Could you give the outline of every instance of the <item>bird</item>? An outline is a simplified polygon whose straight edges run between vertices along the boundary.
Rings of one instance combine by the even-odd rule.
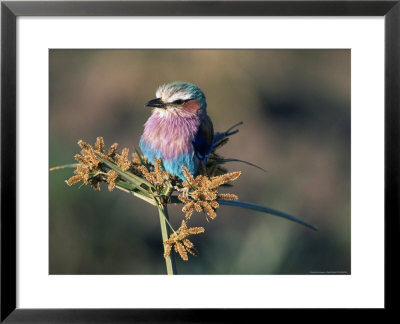
[[[155,159],[161,160],[164,169],[172,175],[176,176],[185,181],[186,179],[181,166],[185,166],[192,175],[197,175],[201,164],[206,165],[208,157],[213,148],[213,144],[223,136],[221,133],[214,134],[214,128],[211,119],[207,113],[207,105],[206,98],[202,90],[197,86],[191,83],[176,81],[171,83],[160,85],[156,91],[156,98],[149,101],[144,106],[152,109],[152,113],[144,125],[143,133],[140,139],[139,146],[145,158],[154,163]]]

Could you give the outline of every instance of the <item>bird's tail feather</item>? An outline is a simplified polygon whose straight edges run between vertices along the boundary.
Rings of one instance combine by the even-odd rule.
[[[225,132],[226,136],[229,136],[237,133],[238,132],[240,131],[237,129],[233,131],[232,130],[237,127],[243,124],[242,120],[241,122],[240,122],[236,124],[231,127]]]
[[[223,139],[227,137],[235,134],[239,132],[239,129],[234,129],[237,127],[243,124],[242,120],[241,122],[238,123],[229,128],[227,131],[220,133],[221,132],[216,132],[214,135],[211,150],[212,151],[214,147],[218,145]]]

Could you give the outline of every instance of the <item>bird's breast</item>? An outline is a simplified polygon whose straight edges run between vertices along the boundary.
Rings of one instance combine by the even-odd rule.
[[[153,151],[157,152],[159,156],[165,160],[172,160],[183,154],[189,154],[193,153],[193,145],[192,143],[199,127],[200,121],[198,116],[196,115],[184,118],[176,115],[167,116],[154,112],[145,125],[142,139],[146,145],[149,145]]]

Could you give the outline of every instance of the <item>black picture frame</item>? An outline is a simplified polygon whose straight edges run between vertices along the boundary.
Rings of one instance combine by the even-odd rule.
[[[399,162],[400,152],[399,141],[400,105],[400,0],[393,1],[146,1],[29,1],[2,1],[1,6],[1,318],[1,322],[10,323],[86,323],[90,322],[113,323],[150,322],[231,322],[241,314],[253,318],[263,315],[266,310],[238,310],[216,309],[212,310],[178,309],[21,309],[16,308],[16,185],[16,43],[17,39],[16,20],[18,16],[384,16],[385,22],[385,310],[394,310],[396,306],[395,295],[399,286],[394,259],[398,256],[399,236]]]

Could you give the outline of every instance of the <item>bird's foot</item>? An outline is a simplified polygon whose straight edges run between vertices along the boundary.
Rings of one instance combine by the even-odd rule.
[[[186,187],[182,188],[177,187],[179,186],[174,186],[174,190],[175,189],[183,195],[183,197],[188,198],[189,196],[189,188]]]

